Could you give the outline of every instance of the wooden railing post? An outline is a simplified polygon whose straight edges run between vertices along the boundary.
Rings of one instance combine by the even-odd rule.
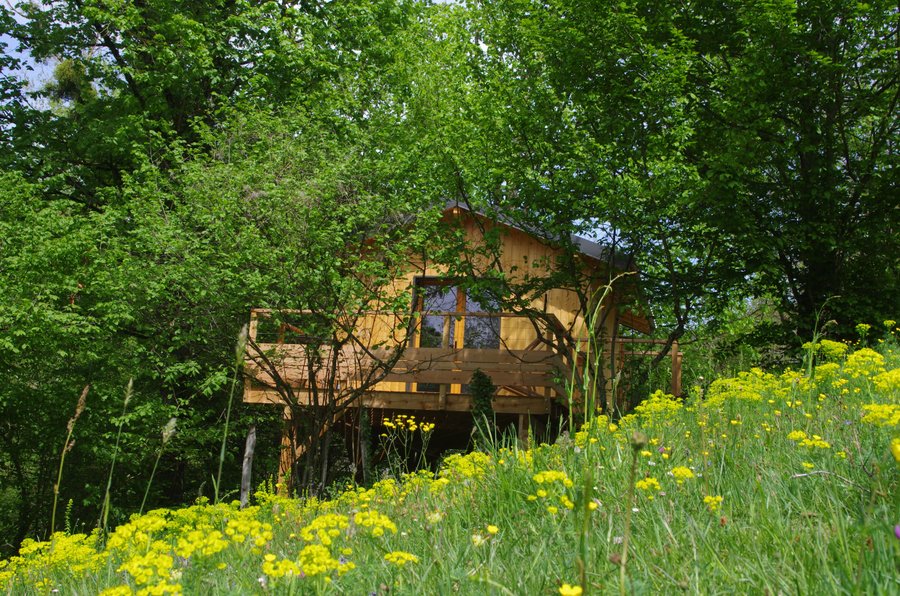
[[[442,333],[442,338],[441,347],[446,349],[450,347],[450,333],[452,321],[452,316],[448,314],[444,316],[444,319]],[[439,387],[438,402],[439,400],[439,410],[445,410],[446,408],[448,385],[442,383]]]

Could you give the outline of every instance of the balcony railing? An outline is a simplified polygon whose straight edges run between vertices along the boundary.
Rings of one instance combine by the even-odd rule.
[[[248,378],[244,401],[263,402],[283,401],[283,396],[276,394],[279,385],[287,385],[300,403],[311,403],[313,391],[331,387],[341,391],[362,387],[370,397],[395,404],[401,403],[403,395],[420,406],[424,399],[434,401],[436,409],[451,406],[457,401],[462,408],[467,401],[455,398],[467,394],[467,385],[476,369],[483,371],[501,391],[498,400],[533,399],[548,400],[566,393],[559,380],[565,377],[562,359],[551,348],[553,334],[559,331],[558,321],[550,317],[543,321],[508,313],[423,312],[405,318],[394,313],[368,312],[343,323],[344,330],[326,337],[303,328],[302,321],[314,314],[301,311],[273,311],[256,309],[251,312],[250,343],[245,368]],[[477,330],[478,338],[465,337]],[[427,322],[429,334],[422,333]]]

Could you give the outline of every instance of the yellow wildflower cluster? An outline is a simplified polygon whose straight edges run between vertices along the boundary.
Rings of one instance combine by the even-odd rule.
[[[895,427],[900,425],[900,405],[892,404],[869,404],[861,406],[865,413],[862,418],[862,422],[882,427],[886,426]]]
[[[650,493],[649,498],[653,499],[652,492],[661,490],[661,486],[657,479],[653,477],[648,477],[643,479],[639,480],[635,483],[635,488]]]
[[[657,391],[648,398],[634,408],[634,414],[639,417],[644,427],[652,427],[662,423],[673,418],[683,406],[681,402],[672,395]]]
[[[815,380],[819,387],[829,387],[838,376],[841,368],[840,364],[833,362],[826,362],[815,367]]]
[[[824,440],[821,436],[814,434],[810,437],[807,433],[801,430],[794,430],[787,435],[787,439],[797,442],[799,446],[804,447],[819,448],[826,449],[831,447],[830,443]]]
[[[690,468],[682,466],[678,466],[673,468],[669,473],[673,476],[678,484],[683,484],[686,480],[694,478],[695,476],[694,472]]]
[[[50,541],[40,542],[29,539],[23,540],[18,555],[0,563],[0,588],[17,573],[32,574],[35,582],[51,573],[61,573],[75,577],[85,573],[99,570],[106,558],[97,552],[98,533],[88,536],[81,534],[70,536],[62,532],[57,532],[51,536]]]
[[[162,543],[144,555],[134,555],[120,566],[117,571],[129,573],[137,585],[148,584],[169,578],[174,562],[173,557],[162,550],[168,548],[168,544]]]
[[[310,542],[317,540],[323,545],[328,546],[332,544],[333,539],[338,537],[343,529],[349,528],[350,522],[349,517],[345,515],[335,514],[325,514],[317,517],[300,531],[300,535],[303,540]]]
[[[824,440],[821,436],[815,434],[811,436],[813,437],[802,439],[798,444],[799,446],[804,447],[827,449],[831,447],[830,443]]]
[[[162,580],[154,584],[147,586],[135,591],[128,585],[115,586],[104,590],[100,592],[100,596],[179,596],[183,593],[181,584],[176,583],[172,584],[164,580]]]
[[[299,576],[301,572],[299,566],[293,561],[289,559],[279,559],[275,554],[269,553],[264,556],[264,561],[262,565],[262,570],[265,575],[272,579],[279,579],[285,577]]]
[[[235,543],[241,544],[246,541],[257,549],[262,548],[269,541],[273,539],[272,524],[261,522],[255,517],[256,511],[251,508],[241,511],[236,518],[228,520],[226,528],[224,533]]]
[[[876,375],[872,379],[872,381],[878,391],[889,396],[892,394],[900,393],[900,368],[895,368]]]
[[[556,482],[562,483],[565,487],[569,488],[573,486],[572,482],[565,471],[559,470],[547,470],[538,473],[533,476],[533,480],[538,484],[548,484]]]
[[[441,476],[449,479],[474,480],[481,479],[492,466],[493,462],[491,458],[488,454],[480,452],[473,452],[466,455],[454,454],[447,457],[444,461],[444,467],[441,472]]]
[[[563,583],[559,590],[560,596],[581,596],[583,593],[583,588],[579,585],[571,585],[567,583]]]
[[[715,512],[719,510],[724,498],[719,495],[708,495],[704,497],[704,503],[708,508],[710,512]]]
[[[594,444],[599,442],[599,436],[605,432],[614,433],[619,429],[616,424],[610,424],[607,415],[600,415],[595,418],[586,422],[581,427],[579,431],[575,433],[574,440],[576,447],[583,448],[590,444]]]
[[[307,576],[325,575],[335,571],[342,574],[352,569],[351,564],[343,564],[337,559],[333,558],[328,548],[319,544],[311,544],[304,547],[300,552],[298,559],[300,570]]]
[[[414,555],[410,553],[402,551],[392,551],[384,556],[385,560],[399,566],[403,566],[408,563],[418,563],[419,559]]]
[[[876,375],[885,371],[885,365],[884,357],[877,352],[869,348],[863,348],[849,355],[844,366],[844,372],[852,378],[865,377],[871,377]]]
[[[196,552],[206,557],[215,554],[223,550],[229,546],[229,542],[224,537],[223,533],[217,530],[194,529],[188,531],[185,535],[178,537],[175,552],[178,556],[189,560]]]
[[[397,527],[387,516],[372,510],[357,512],[354,516],[354,524],[361,527],[370,529],[371,536],[379,537],[384,535],[385,531],[389,531],[395,534],[397,533]]]
[[[112,551],[121,550],[145,550],[151,544],[153,535],[158,535],[164,532],[167,526],[167,510],[154,510],[143,516],[135,516],[130,522],[117,527],[107,541],[107,548]]]
[[[775,376],[758,368],[753,368],[748,372],[741,372],[735,377],[715,380],[710,386],[703,406],[710,408],[719,408],[725,401],[733,399],[756,401],[762,400],[765,394],[778,384]]]
[[[839,360],[843,358],[849,348],[847,344],[826,339],[822,339],[817,343],[807,342],[803,344],[802,349],[806,351],[813,351],[818,353],[830,360]]]
[[[545,508],[549,513],[554,514],[559,513],[559,505],[568,510],[574,509],[574,504],[569,495],[567,489],[572,488],[573,483],[564,470],[546,470],[537,473],[533,477],[534,482],[541,486],[534,494],[528,495],[527,500],[532,501],[542,500],[546,503]]]
[[[413,415],[400,414],[392,418],[383,421],[383,425],[387,428],[401,431],[414,432],[419,430],[423,433],[431,433],[434,429],[436,424],[429,422],[421,422]]]

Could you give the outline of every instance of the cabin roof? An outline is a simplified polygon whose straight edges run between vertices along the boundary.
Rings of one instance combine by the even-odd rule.
[[[613,248],[581,237],[574,234],[570,234],[569,240],[581,255],[599,263],[609,265],[621,271],[632,271],[639,272],[632,258],[616,253]],[[459,210],[476,215],[549,242],[558,245],[564,244],[559,238],[555,238],[542,230],[528,228],[499,212],[495,217],[486,213],[454,200],[449,200],[445,205],[443,212],[450,213]],[[651,317],[629,310],[621,312],[620,324],[645,334],[651,333],[655,327]]]
[[[595,261],[610,265],[620,270],[638,270],[631,258],[621,254],[617,254],[611,247],[592,241],[574,234],[570,234],[569,241],[578,251],[582,255]],[[552,236],[544,230],[528,227],[519,222],[515,222],[509,217],[499,213],[495,216],[473,208],[466,204],[451,199],[445,204],[444,213],[457,209],[462,210],[502,224],[507,227],[512,228],[557,245],[563,244],[562,239]]]

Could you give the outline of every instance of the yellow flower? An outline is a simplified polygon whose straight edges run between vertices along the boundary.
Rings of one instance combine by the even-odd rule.
[[[262,566],[262,570],[265,575],[270,578],[275,579],[294,576],[300,574],[300,567],[293,561],[285,559],[279,561],[274,554],[269,553],[265,555]]]
[[[830,443],[824,440],[818,435],[813,435],[812,438],[806,438],[799,442],[799,446],[804,447],[809,447],[827,449],[831,447]]]
[[[896,426],[900,425],[900,405],[888,404],[869,404],[861,406],[866,413],[860,421],[877,426]]]
[[[556,482],[562,482],[564,486],[569,487],[573,486],[572,482],[568,477],[565,471],[553,470],[546,470],[534,475],[533,479],[536,483],[541,484],[547,483],[548,484]]]
[[[358,526],[370,528],[370,532],[372,536],[377,537],[383,536],[386,530],[394,534],[397,534],[397,527],[388,517],[373,510],[357,512],[354,516],[354,523]]]
[[[126,585],[121,585],[109,588],[108,588],[100,592],[99,596],[130,596],[134,593],[130,586]]]
[[[650,477],[637,481],[635,484],[635,488],[649,492],[654,490],[657,491],[661,490],[661,487],[657,479],[652,477]]]
[[[581,596],[583,592],[582,586],[578,585],[571,585],[565,582],[559,589],[560,596]]]
[[[487,532],[492,535],[496,535],[499,531],[499,528],[495,525],[488,525],[487,528]]]
[[[895,391],[900,391],[900,368],[894,368],[894,369],[881,373],[873,377],[872,380],[876,388],[882,393],[889,394]]]
[[[410,553],[402,551],[393,551],[385,555],[384,559],[398,566],[403,566],[407,563],[418,563],[418,557]]]
[[[305,575],[310,576],[322,574],[326,575],[334,571],[341,573],[348,571],[353,568],[350,563],[343,564],[338,560],[333,558],[330,552],[326,547],[319,544],[311,544],[304,547],[301,551],[298,558],[299,568]]]
[[[850,377],[855,378],[862,376],[869,377],[884,372],[884,357],[880,354],[869,348],[864,348],[852,354],[848,357],[845,365],[844,370]]]
[[[704,497],[704,502],[708,507],[710,512],[714,512],[719,509],[723,500],[723,497],[718,495],[712,496],[708,495]]]
[[[688,479],[694,478],[695,475],[691,469],[683,466],[679,466],[672,469],[670,473],[676,480],[677,484],[683,484],[684,481]]]

